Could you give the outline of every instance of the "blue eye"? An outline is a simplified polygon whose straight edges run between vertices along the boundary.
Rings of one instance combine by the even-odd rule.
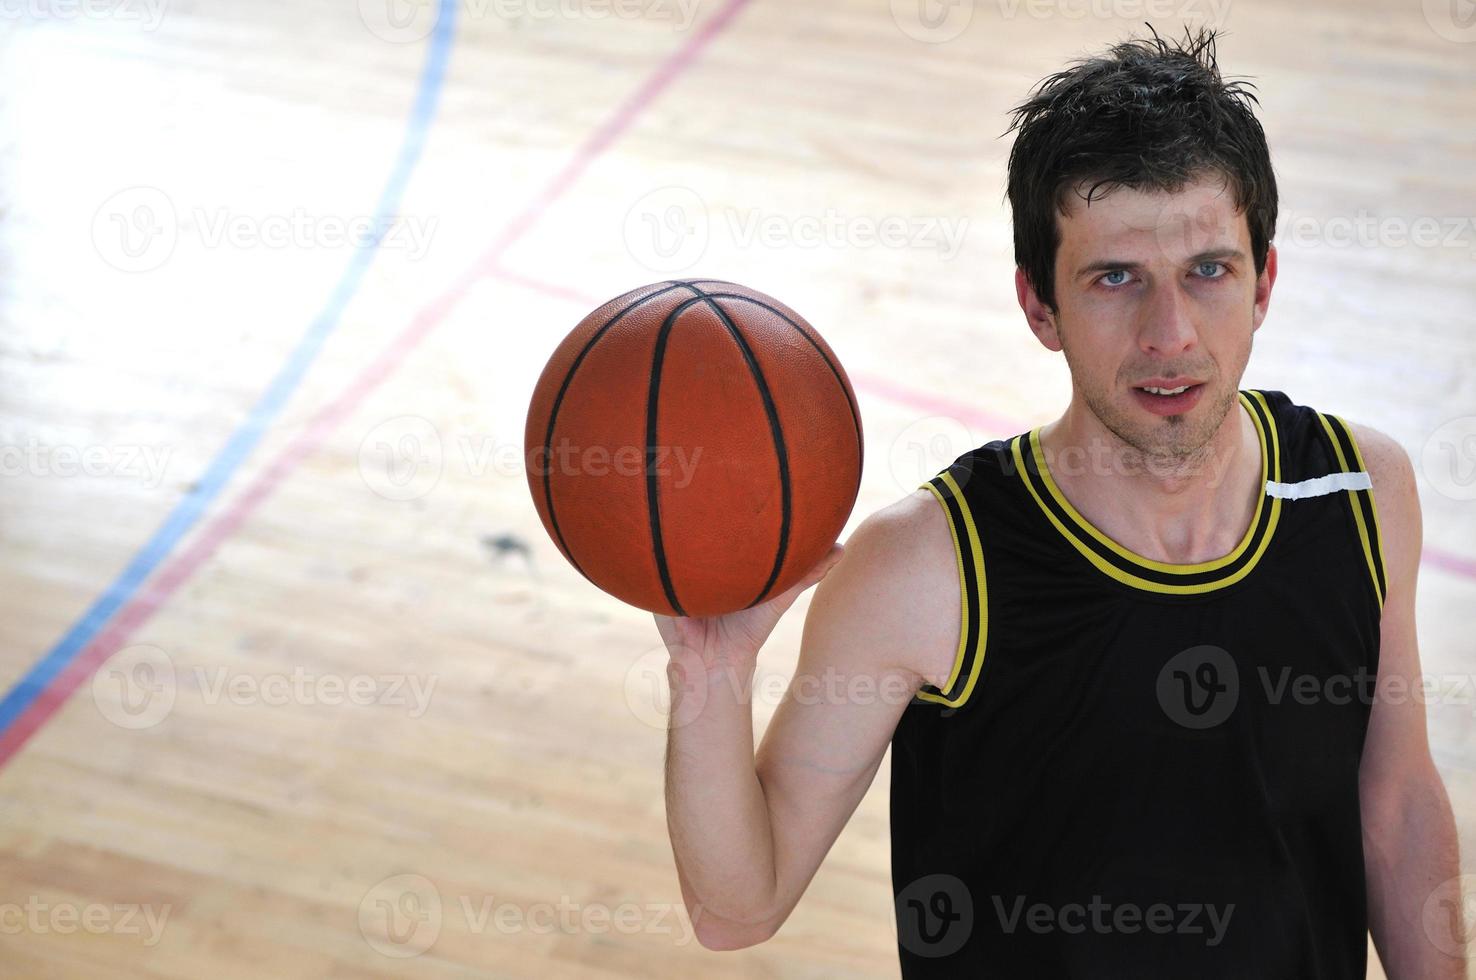
[[[1197,274],[1202,278],[1212,279],[1219,278],[1224,275],[1227,270],[1223,263],[1216,261],[1200,262],[1196,267]]]
[[[1101,277],[1101,281],[1108,285],[1115,286],[1121,285],[1126,281],[1128,274],[1125,270],[1118,269],[1109,271]],[[1119,277],[1123,277],[1119,280],[1112,277]]]

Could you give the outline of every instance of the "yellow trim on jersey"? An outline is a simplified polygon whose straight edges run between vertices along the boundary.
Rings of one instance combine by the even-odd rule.
[[[928,482],[921,485],[920,489],[928,489],[938,501],[942,508],[949,525],[955,554],[961,593],[960,606],[960,638],[952,670],[941,690],[949,690],[955,683],[963,662],[967,643],[969,622],[969,606],[968,597],[965,591],[966,584],[963,560],[963,552],[958,533],[951,511],[939,491],[932,483]],[[942,700],[936,696],[927,695],[931,700]]]
[[[1083,530],[1126,561],[1158,572],[1176,574],[1196,574],[1214,571],[1237,561],[1256,538],[1266,500],[1265,484],[1272,474],[1279,480],[1280,474],[1279,440],[1274,415],[1260,392],[1251,392],[1264,411],[1270,427],[1269,435],[1258,414],[1247,403],[1246,410],[1258,434],[1262,458],[1262,476],[1256,510],[1245,535],[1235,550],[1220,559],[1196,564],[1170,564],[1146,558],[1122,546],[1098,530],[1069,503],[1051,476],[1041,446],[1038,428],[1031,432],[1032,450],[1036,467],[1053,498]],[[1202,594],[1232,585],[1245,577],[1256,565],[1268,547],[1279,521],[1281,498],[1272,498],[1269,521],[1250,559],[1237,571],[1217,581],[1187,585],[1155,582],[1123,570],[1086,544],[1063,523],[1045,502],[1026,473],[1019,438],[1012,442],[1012,451],[1022,480],[1049,520],[1072,545],[1097,568],[1120,582],[1142,589],[1168,594]],[[1248,393],[1240,392],[1241,401],[1246,401]]]
[[[985,568],[979,536],[967,501],[951,474],[944,472],[942,478],[959,506],[963,519],[977,585],[979,611],[978,636],[973,662],[965,688],[955,699],[921,690],[915,694],[918,698],[956,708],[963,704],[971,694],[977,682],[986,646],[988,619]],[[942,507],[951,529],[959,577],[961,611],[959,644],[951,672],[941,691],[952,690],[968,655],[969,617],[969,598],[965,573],[962,540],[951,511],[941,492],[929,481],[921,485],[932,493]]]
[[[1276,424],[1275,415],[1262,392],[1257,390],[1250,390],[1242,394],[1242,397],[1249,396],[1259,404],[1268,421],[1270,430],[1270,459],[1273,469],[1273,479],[1277,482],[1281,482],[1281,452],[1279,442],[1279,434]],[[1251,417],[1261,435],[1263,454],[1266,447],[1266,433],[1261,430],[1260,422],[1255,413],[1251,412]],[[1275,506],[1279,506],[1280,498],[1273,498]],[[1263,477],[1267,470],[1263,465]]]
[[[1385,539],[1379,515],[1376,493],[1371,485],[1367,492],[1379,546],[1375,556],[1378,560],[1380,569],[1383,573],[1384,582],[1388,582],[1387,567],[1383,559],[1383,551]],[[1370,484],[1372,484],[1372,476],[1365,462],[1351,425],[1343,417],[1334,415],[1346,432],[1360,470],[1370,473]]]
[[[1161,572],[1190,574],[1214,571],[1238,560],[1251,543],[1260,524],[1266,496],[1263,492],[1259,498],[1252,520],[1242,540],[1234,550],[1221,558],[1198,564],[1175,564],[1162,562],[1144,557],[1126,548],[1099,530],[1073,507],[1056,484],[1046,464],[1040,440],[1037,434],[1032,434],[1032,446],[1037,468],[1053,498],[1084,530],[1102,544],[1124,559]],[[1260,438],[1262,462],[1262,488],[1269,477],[1270,455],[1268,451],[1266,436],[1254,412],[1247,409]]]
[[[1375,593],[1382,610],[1385,595],[1379,584],[1381,570],[1387,582],[1387,571],[1383,565],[1381,552],[1376,554],[1369,536],[1367,524],[1364,519],[1357,495],[1360,491],[1349,489],[1347,493],[1362,547],[1373,583]],[[1329,436],[1339,465],[1344,473],[1352,472],[1339,440],[1327,416],[1319,412],[1318,417]],[[1342,429],[1346,432],[1357,462],[1363,472],[1367,472],[1364,462],[1351,429],[1341,417],[1334,415]],[[1382,529],[1378,522],[1378,512],[1372,489],[1368,492],[1375,523],[1375,529],[1382,541]]]

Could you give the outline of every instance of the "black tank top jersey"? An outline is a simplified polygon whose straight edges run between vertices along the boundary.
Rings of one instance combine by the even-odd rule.
[[[1385,577],[1371,483],[1350,430],[1342,420],[1293,403],[1280,391],[1238,393],[1260,437],[1264,486],[1251,527],[1232,553],[1201,565],[1164,564],[1135,555],[1090,525],[1059,491],[1042,454],[1036,430],[970,450],[925,485],[944,508],[953,532],[963,601],[960,647],[945,687],[924,687],[906,708],[893,737],[891,789],[892,875],[903,978],[1361,978],[1365,974],[1367,924],[1358,771],[1376,676]]]

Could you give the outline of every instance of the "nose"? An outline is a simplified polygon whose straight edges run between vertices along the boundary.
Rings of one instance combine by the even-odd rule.
[[[1138,337],[1140,348],[1146,353],[1170,356],[1192,349],[1197,341],[1197,330],[1191,314],[1189,300],[1175,284],[1154,289],[1149,300],[1141,309]]]

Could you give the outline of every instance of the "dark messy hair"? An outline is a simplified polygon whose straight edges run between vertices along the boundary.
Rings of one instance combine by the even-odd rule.
[[[1277,189],[1263,129],[1253,113],[1253,84],[1222,80],[1215,56],[1216,32],[1202,28],[1179,43],[1166,41],[1148,24],[1152,36],[1116,44],[1103,56],[1082,60],[1040,82],[1025,101],[1013,109],[1010,131],[1018,131],[1008,162],[1008,196],[1012,210],[1015,259],[1044,303],[1056,310],[1054,267],[1061,238],[1056,216],[1067,212],[1068,194],[1075,193],[1087,203],[1119,187],[1175,192],[1202,176],[1221,176],[1233,193],[1237,211],[1246,214],[1257,275],[1263,271],[1277,216]]]

